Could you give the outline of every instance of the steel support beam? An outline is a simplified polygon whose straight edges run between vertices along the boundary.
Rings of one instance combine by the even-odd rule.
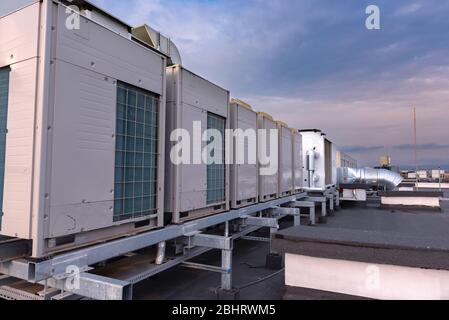
[[[189,222],[182,225],[171,225],[159,230],[155,230],[145,233],[105,243],[68,253],[59,255],[50,260],[42,262],[32,263],[30,268],[31,276],[24,279],[34,282],[38,282],[50,278],[55,275],[64,274],[67,267],[72,265],[80,267],[92,265],[97,263],[157,244],[161,242],[178,238],[190,233],[230,221],[256,214],[276,206],[280,206],[295,201],[305,195],[303,193],[298,195],[286,197],[272,201],[219,214]]]
[[[185,262],[180,265],[187,268],[188,268],[207,271],[219,273],[226,273],[229,271],[224,269],[223,268],[218,266],[214,266],[196,263],[189,262]]]
[[[196,247],[205,247],[213,249],[232,250],[233,244],[232,238],[228,237],[214,235],[200,234],[202,233],[191,236],[186,236],[178,241],[182,243],[188,245],[189,248]]]
[[[72,277],[58,280],[53,278],[49,279],[47,283],[50,287],[58,289],[62,291],[62,293],[66,292],[97,300],[128,300],[132,299],[132,285],[127,282],[88,273],[82,272],[81,274],[76,274]]]
[[[253,217],[247,216],[242,218],[243,222],[242,223],[248,226],[251,226],[266,227],[279,229],[279,224],[278,219],[274,218],[269,218]]]

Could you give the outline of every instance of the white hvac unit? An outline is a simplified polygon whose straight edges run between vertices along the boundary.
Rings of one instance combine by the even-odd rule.
[[[335,147],[331,141],[327,139],[326,135],[319,130],[314,129],[312,130],[300,130],[303,140],[303,158],[305,170],[304,173],[304,189],[311,191],[324,191],[327,189],[335,186],[337,182],[336,153]]]
[[[423,180],[427,180],[429,178],[429,174],[427,170],[420,170],[416,173],[418,174],[418,179]]]
[[[410,172],[407,174],[407,178],[410,179],[416,179],[417,177],[417,173],[415,172]]]
[[[293,146],[293,155],[292,153],[293,159],[293,193],[296,194],[302,192],[303,186],[303,159],[302,152],[303,154],[302,145],[302,137],[298,130],[292,128],[293,142],[292,140]]]
[[[66,28],[66,8],[57,2],[48,0],[36,2],[0,19],[0,107],[2,115],[0,123],[1,182],[4,186],[2,207],[1,235],[32,240],[32,257],[39,257],[128,234],[163,226],[163,191],[165,116],[165,57],[130,40],[85,17],[81,17],[80,30]]]
[[[277,123],[279,140],[279,176],[278,174],[279,181],[278,188],[279,186],[278,196],[281,197],[287,196],[292,194],[293,190],[293,135],[291,130],[288,125],[283,122],[278,121]]]
[[[232,99],[230,107],[230,127],[234,132],[232,148],[232,164],[230,169],[231,173],[231,185],[230,189],[231,195],[231,208],[239,208],[253,204],[258,203],[258,174],[257,151],[257,113],[246,103],[236,99]]]
[[[444,170],[432,170],[431,174],[432,178],[432,180],[436,181],[443,180],[445,172]]]
[[[166,158],[166,212],[172,214],[173,222],[178,223],[207,215],[218,213],[229,209],[229,167],[225,163],[225,131],[229,126],[229,92],[222,88],[196,75],[179,65],[167,67],[167,138],[173,138],[167,151]],[[212,129],[222,137],[208,136],[204,140],[203,136],[207,129]],[[176,134],[175,129],[180,133],[181,128],[187,136],[182,137]],[[174,162],[173,154],[183,157]],[[207,160],[202,157],[203,153],[207,153]],[[190,144],[185,144],[186,140],[190,140]],[[179,149],[183,144],[186,148]]]
[[[278,198],[279,190],[279,144],[278,125],[271,116],[265,113],[258,113],[258,128],[262,134],[258,134],[259,162],[259,202],[266,202]],[[273,135],[273,130],[277,134]]]

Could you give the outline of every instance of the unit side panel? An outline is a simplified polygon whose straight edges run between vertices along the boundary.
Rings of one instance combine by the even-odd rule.
[[[50,237],[57,237],[63,235],[102,228],[111,225],[113,213],[110,208],[113,204],[115,145],[116,86],[111,79],[105,80],[104,76],[63,62],[58,61],[56,65],[56,78],[53,135],[53,148],[50,203]]]
[[[9,85],[8,121],[7,128],[8,132],[6,136],[6,152],[4,190],[4,201],[3,203],[4,213],[1,232],[5,235],[28,239],[31,237],[30,231],[31,215],[31,200],[33,169],[33,150],[36,91],[36,77],[38,59],[31,59],[11,66]]]
[[[294,174],[294,189],[297,190],[302,188],[303,186],[303,181],[302,174],[303,170],[302,143],[302,136],[299,134],[294,134],[293,148]]]
[[[292,157],[292,135],[291,131],[287,128],[283,128],[279,130],[280,138],[280,147],[279,151],[280,170],[279,174],[280,182],[280,193],[291,191],[293,183],[292,176],[293,172],[292,163],[293,158]]]
[[[259,175],[259,191],[260,189],[259,196],[262,197],[272,195],[278,193],[278,184],[279,186],[278,176],[279,172],[276,169],[276,174],[270,175]],[[265,150],[266,156],[271,156],[271,152],[279,152],[271,145],[270,140],[270,130],[277,130],[277,124],[269,119],[265,118],[261,118],[263,119],[259,119],[259,129],[265,129],[267,137],[266,142]],[[261,141],[259,141],[259,147],[261,147]],[[263,150],[260,151],[263,152]]]
[[[236,201],[238,201],[256,198],[258,194],[257,178],[258,172],[257,167],[257,163],[249,163],[249,143],[248,139],[245,139],[244,144],[244,155],[245,162],[242,164],[235,164],[237,171],[237,183],[233,187],[238,189]],[[238,110],[238,122],[237,129],[240,129],[244,131],[249,130],[253,131],[257,134],[257,114],[254,112],[240,107]],[[239,147],[235,144],[234,152],[237,160],[239,155]],[[253,146],[257,143],[257,139],[253,142]]]
[[[195,164],[184,164],[180,166],[180,180],[178,185],[180,198],[180,212],[185,212],[193,210],[200,209],[207,207],[207,174],[206,165],[202,162],[199,164]],[[182,103],[182,128],[187,130],[191,135],[193,142],[193,127],[194,121],[199,121],[204,131],[207,127],[207,113],[204,111]],[[193,146],[190,151],[192,160],[194,156]],[[206,143],[202,141],[202,151],[206,147]]]

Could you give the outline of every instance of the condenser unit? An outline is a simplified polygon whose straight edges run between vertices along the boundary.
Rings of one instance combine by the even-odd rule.
[[[233,131],[232,156],[232,164],[230,167],[231,177],[230,181],[231,203],[232,208],[238,208],[254,204],[258,202],[258,173],[257,150],[257,113],[246,103],[236,99],[232,99],[230,107],[230,127]]]
[[[260,202],[266,202],[278,198],[279,192],[279,144],[278,125],[271,116],[265,113],[258,113],[258,129],[261,130],[258,136],[259,160],[259,198]],[[276,135],[272,135],[275,131]]]
[[[229,126],[229,92],[205,79],[198,76],[179,65],[167,67],[167,138],[177,138],[170,141],[166,157],[166,212],[171,214],[174,223],[178,223],[196,218],[221,212],[229,209],[229,167],[226,163],[225,136],[225,131]],[[205,132],[218,133],[221,137],[208,136],[203,140]],[[173,156],[187,158],[185,161],[173,161]],[[215,150],[208,150],[214,141]],[[184,141],[185,148],[181,148],[180,140]],[[207,160],[202,157],[203,153],[207,153]],[[178,135],[183,132],[186,136],[182,137]],[[190,142],[185,145],[186,139]]]
[[[335,147],[331,141],[327,139],[326,135],[319,130],[301,130],[304,168],[304,189],[311,191],[323,191],[336,185],[337,181],[336,158],[336,152]]]
[[[278,174],[279,182],[279,187],[278,196],[281,197],[287,196],[292,194],[293,190],[293,135],[291,130],[288,125],[283,122],[278,121],[277,124],[279,140],[279,176]]]
[[[145,47],[85,16],[79,16],[79,27],[67,25],[68,14],[76,14],[58,1],[43,0],[35,2],[0,19],[0,148],[2,199],[1,235],[32,240],[32,257],[39,257],[149,229],[163,226],[163,191],[165,116],[165,56]]]

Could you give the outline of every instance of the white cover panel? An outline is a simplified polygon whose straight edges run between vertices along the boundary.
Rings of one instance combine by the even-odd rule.
[[[292,163],[293,159],[292,150],[293,140],[292,142],[293,137],[290,129],[285,127],[279,128],[279,137],[280,141],[279,146],[280,150],[279,151],[279,193],[281,194],[292,190],[293,186],[293,165]]]
[[[5,235],[27,239],[30,239],[32,177],[33,171],[33,153],[34,131],[36,84],[37,59],[31,59],[11,66],[8,111],[8,131],[6,143],[6,149],[4,203],[3,202],[4,213],[1,233]]]
[[[259,195],[262,199],[265,196],[269,196],[278,193],[278,188],[279,182],[278,178],[279,174],[278,170],[277,173],[273,175],[269,176],[263,175],[259,175]],[[270,155],[272,151],[272,147],[270,144],[269,130],[277,130],[277,126],[276,122],[264,117],[259,117],[259,129],[266,129],[267,138],[266,139],[267,143],[266,152],[267,155]]]
[[[81,30],[70,30],[65,27],[66,16],[64,7],[59,6],[58,31],[56,54],[57,59],[65,61],[136,86],[150,91],[157,94],[163,95],[163,75],[165,71],[165,64],[162,63],[164,59],[160,55],[101,26],[83,17],[81,19]]]
[[[303,181],[302,176],[303,168],[302,147],[302,137],[299,133],[295,133],[294,135],[293,142],[293,159],[294,190],[302,189],[303,185]]]
[[[234,202],[257,198],[258,194],[258,168],[257,163],[253,164],[248,163],[248,143],[246,138],[245,141],[245,164],[236,164],[239,154],[239,149],[235,138],[233,146],[234,163],[233,170],[233,175],[231,183],[231,191]],[[257,133],[257,113],[253,111],[235,104],[231,106],[232,130],[240,129],[244,131],[251,129]]]
[[[205,164],[195,164],[185,165],[180,166],[181,171],[180,184],[179,189],[181,202],[180,203],[180,212],[185,212],[206,207],[207,197],[207,172]],[[182,111],[182,127],[192,133],[193,131],[193,121],[201,121],[201,124],[204,131],[207,127],[207,113],[199,109],[183,104]],[[202,144],[203,148],[207,145],[204,141]]]
[[[113,203],[115,148],[115,142],[116,86],[111,79],[106,80],[104,76],[69,64],[58,61],[56,65],[56,79],[53,133],[52,168],[50,201],[51,205],[50,218],[50,236],[54,237],[75,232],[92,230],[111,225],[113,213],[110,209]]]
[[[6,66],[26,60],[37,56],[38,47],[39,13],[40,3],[36,3],[21,10],[8,15],[0,19],[0,67]]]

